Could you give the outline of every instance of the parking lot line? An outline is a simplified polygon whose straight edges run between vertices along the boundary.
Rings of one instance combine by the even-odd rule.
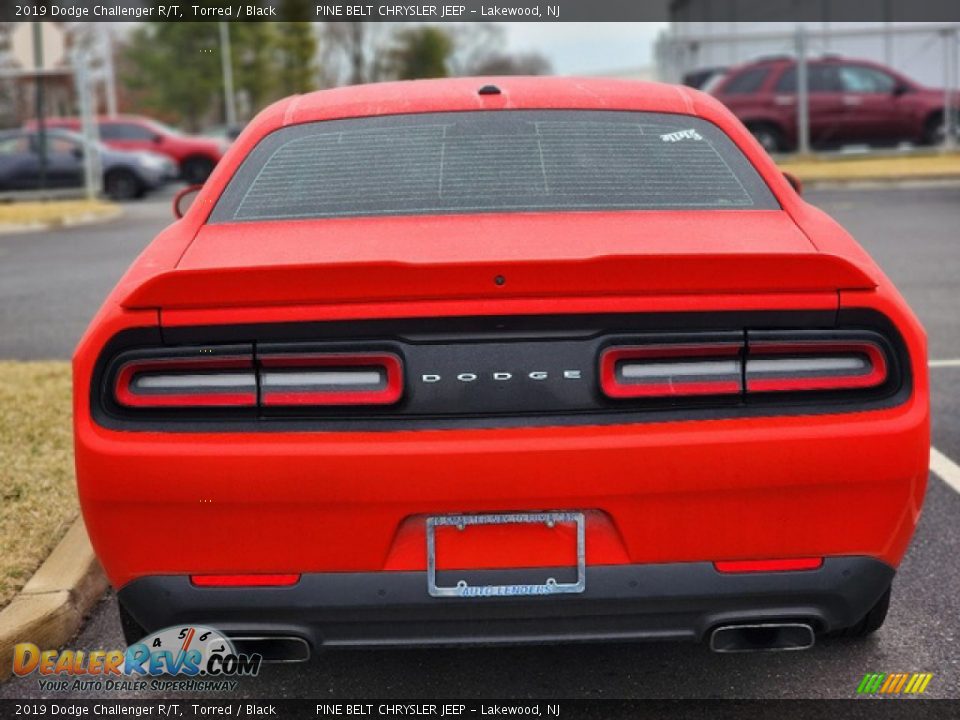
[[[960,358],[956,359],[931,360],[927,363],[930,368],[951,367],[960,367]]]
[[[934,447],[931,446],[930,453],[930,470],[934,473],[956,491],[960,493],[960,467],[952,460]]]

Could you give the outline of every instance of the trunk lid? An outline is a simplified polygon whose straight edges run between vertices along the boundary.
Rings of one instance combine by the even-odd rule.
[[[646,211],[632,212],[419,216],[204,225],[174,269],[158,273],[131,291],[122,302],[128,308],[194,309],[335,303],[405,302],[425,300],[588,297],[728,293],[801,293],[873,288],[876,283],[868,274],[844,258],[818,252],[785,211]]]

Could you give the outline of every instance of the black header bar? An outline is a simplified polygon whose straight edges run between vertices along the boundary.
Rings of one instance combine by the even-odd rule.
[[[955,0],[741,0],[545,0],[449,0],[445,2],[395,2],[380,0],[357,0],[350,2],[335,0],[314,0],[308,4],[284,2],[280,0],[166,0],[162,2],[142,0],[5,0],[0,5],[0,21],[86,21],[109,22],[156,21],[264,21],[473,22],[509,21],[538,22],[611,22],[676,21],[699,22],[808,21],[831,22],[853,21],[944,22],[960,21],[960,3]]]
[[[185,691],[193,696],[166,700],[88,699],[49,698],[32,700],[0,700],[0,718],[26,717],[31,719],[116,717],[131,718],[267,718],[405,718],[453,720],[496,720],[507,717],[571,720],[586,718],[600,720],[648,720],[668,718],[694,718],[706,720],[757,720],[775,717],[782,719],[833,720],[839,717],[845,720],[954,720],[960,712],[960,701],[952,700],[761,700],[640,700],[630,701],[606,700],[392,700],[348,699],[292,700],[223,698],[219,699],[198,698],[195,692]],[[164,678],[155,682],[189,682]]]

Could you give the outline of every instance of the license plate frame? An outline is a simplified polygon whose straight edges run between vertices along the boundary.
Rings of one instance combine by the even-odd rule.
[[[531,512],[429,516],[426,520],[427,580],[429,596],[441,598],[469,598],[538,596],[575,593],[583,593],[586,588],[585,539],[585,516],[583,512],[571,511],[549,511],[545,512]],[[548,578],[545,583],[490,585],[469,585],[463,578],[454,585],[438,585],[436,562],[436,528],[450,526],[465,529],[472,525],[513,524],[526,523],[551,525],[571,522],[575,524],[577,541],[576,582],[558,582],[553,578]]]

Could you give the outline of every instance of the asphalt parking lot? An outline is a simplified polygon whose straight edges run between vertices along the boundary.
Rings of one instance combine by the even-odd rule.
[[[244,680],[230,697],[397,698],[465,698],[497,696],[507,698],[730,698],[852,698],[865,672],[933,672],[926,696],[960,698],[960,661],[955,650],[960,629],[960,492],[931,474],[924,514],[916,537],[896,579],[890,615],[884,628],[865,641],[824,641],[808,652],[714,655],[703,647],[667,644],[636,644],[434,650],[339,651],[326,654],[308,665],[268,665],[257,678]],[[956,464],[960,453],[960,185],[810,191],[807,198],[839,219],[874,256],[898,285],[924,323],[929,334],[934,415],[933,445]],[[128,206],[125,217],[100,226],[0,237],[0,358],[68,358],[89,317],[126,266],[171,217],[166,197]],[[72,647],[90,649],[123,647],[113,598],[108,595],[89,619]],[[0,686],[0,698],[41,697],[35,676]]]

